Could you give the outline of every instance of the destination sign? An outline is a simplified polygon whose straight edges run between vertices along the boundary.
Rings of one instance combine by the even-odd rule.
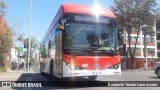
[[[96,22],[101,23],[107,24],[111,21],[110,20],[109,18],[102,17],[98,17],[98,18],[94,16],[89,16],[79,15],[75,15],[75,21],[89,22],[91,22],[98,23]]]

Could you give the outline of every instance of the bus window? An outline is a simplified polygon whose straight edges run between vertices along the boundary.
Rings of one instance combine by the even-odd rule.
[[[102,33],[101,36],[101,44],[104,46],[109,46],[108,34],[104,33]]]
[[[97,42],[99,41],[97,36],[92,32],[89,32],[86,37],[87,37],[88,44],[92,47],[98,46],[96,45],[100,43]]]

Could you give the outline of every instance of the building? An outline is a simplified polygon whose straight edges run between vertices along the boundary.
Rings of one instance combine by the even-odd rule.
[[[146,35],[146,46],[147,50],[146,48],[147,55],[146,53],[147,61],[147,68],[153,68],[153,61],[157,59],[157,36],[156,33],[152,34],[148,33]],[[125,30],[121,30],[123,36],[123,40],[119,41],[119,49],[121,57],[122,67],[123,70],[125,68],[130,69],[131,67],[131,62],[129,52],[128,34],[127,33]],[[143,31],[140,31],[140,33],[138,37],[137,47],[136,50],[134,64],[134,68],[137,69],[145,68],[146,63],[144,62],[146,61],[144,55],[144,35]],[[133,28],[131,34],[130,39],[131,49],[134,48],[134,47],[136,43],[137,32],[135,28]],[[125,57],[123,53],[124,51],[124,44],[126,44],[126,50],[128,55]],[[156,32],[156,25],[153,26],[153,31]],[[160,42],[158,45],[159,46],[160,46]]]
[[[19,62],[18,61],[18,50],[17,49],[12,47],[11,50],[11,52],[10,61],[11,59],[10,64],[10,68],[13,70],[18,68],[18,63],[21,63]]]
[[[17,62],[18,58],[18,50],[15,48],[11,48],[11,62]]]

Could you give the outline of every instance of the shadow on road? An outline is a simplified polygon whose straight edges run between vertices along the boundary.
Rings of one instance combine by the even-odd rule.
[[[75,88],[73,89],[80,88],[95,87],[104,87],[108,86],[108,83],[107,82],[97,81],[89,81],[88,78],[79,77],[73,78],[67,78],[63,79],[48,77],[50,76],[46,74],[34,73],[22,73],[20,77],[17,79],[16,83],[18,83],[17,86],[11,88],[13,89],[20,90],[24,90],[25,85],[21,85],[27,83],[28,86],[28,83],[40,83],[42,87],[41,88],[39,87],[33,88],[30,90],[42,90],[46,89],[44,90],[60,89],[70,89]],[[19,87],[18,85],[19,83]],[[27,89],[26,87],[25,89]]]

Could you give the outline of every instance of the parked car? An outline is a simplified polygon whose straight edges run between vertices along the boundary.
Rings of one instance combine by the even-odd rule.
[[[160,79],[160,60],[158,60],[154,62],[154,69],[156,75],[157,73],[157,75]]]

